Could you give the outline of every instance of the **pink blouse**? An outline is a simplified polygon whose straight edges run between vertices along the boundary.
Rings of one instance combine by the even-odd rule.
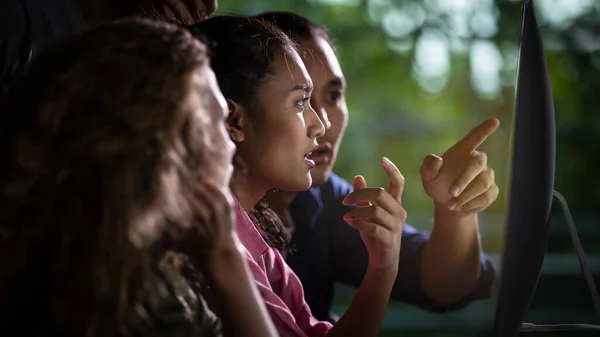
[[[236,202],[236,229],[238,237],[246,249],[246,257],[257,286],[272,319],[281,336],[310,337],[325,336],[332,327],[332,323],[320,321],[313,317],[307,304],[304,299],[304,292],[300,281],[284,260],[281,254],[275,249],[268,246],[252,222],[248,215],[238,202]]]

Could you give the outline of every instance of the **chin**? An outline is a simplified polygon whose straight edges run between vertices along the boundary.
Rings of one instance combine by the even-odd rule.
[[[286,187],[287,188],[280,188],[280,190],[288,191],[293,192],[299,192],[308,190],[311,187],[312,183],[312,179],[309,173],[302,179],[298,179],[294,181],[289,181]]]

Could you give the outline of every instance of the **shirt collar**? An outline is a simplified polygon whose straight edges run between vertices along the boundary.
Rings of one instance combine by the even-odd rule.
[[[236,230],[238,237],[242,243],[250,253],[256,262],[267,252],[269,247],[256,228],[246,212],[236,198],[235,202],[236,224]]]
[[[311,187],[308,191],[304,191],[296,194],[295,198],[290,205],[290,210],[292,213],[294,218],[297,216],[298,212],[303,215],[303,217],[309,221],[309,223],[314,224],[323,210],[323,203],[321,191],[320,187]]]

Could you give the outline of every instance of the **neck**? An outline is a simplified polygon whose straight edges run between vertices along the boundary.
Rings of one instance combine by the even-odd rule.
[[[296,195],[296,192],[282,191],[279,190],[275,191],[270,191],[266,193],[266,199],[270,206],[279,214],[284,214]]]
[[[230,187],[233,194],[246,212],[248,214],[260,200],[264,197],[268,190],[268,187],[262,187],[256,184],[252,184],[252,180],[247,177],[238,175],[240,174],[234,174],[232,177]]]

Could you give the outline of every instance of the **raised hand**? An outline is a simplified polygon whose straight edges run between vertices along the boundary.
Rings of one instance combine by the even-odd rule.
[[[344,217],[345,221],[351,226],[359,231],[363,241],[369,253],[369,263],[371,267],[383,269],[397,268],[401,243],[401,236],[407,214],[402,206],[401,201],[404,184],[404,178],[396,166],[388,158],[382,158],[381,164],[389,178],[390,182],[388,189],[378,188],[368,188],[364,177],[358,175],[354,179],[354,191],[342,201],[346,205],[356,204],[356,208],[348,212]]]
[[[494,180],[494,171],[487,166],[487,154],[476,150],[499,126],[499,121],[495,118],[490,118],[470,131],[467,135],[450,148],[440,157],[433,155],[426,156],[420,170],[423,186],[426,192],[434,201],[437,206],[443,206],[450,210],[466,214],[471,214],[479,212],[485,209],[497,199],[499,189]]]
[[[209,183],[199,182],[193,189],[188,197],[189,207],[190,217],[184,216],[190,221],[174,221],[169,228],[171,233],[173,249],[185,254],[203,264],[215,250],[233,250],[238,243],[235,233],[235,215],[233,209],[234,201],[229,190],[225,191]]]

